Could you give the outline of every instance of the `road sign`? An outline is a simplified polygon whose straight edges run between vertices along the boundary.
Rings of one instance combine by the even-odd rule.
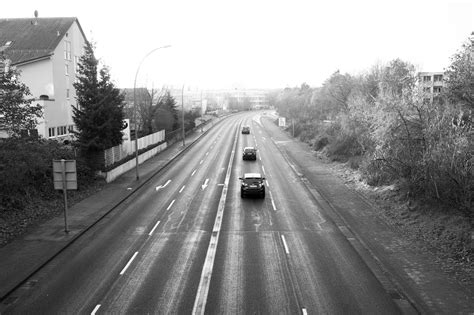
[[[286,118],[284,117],[279,117],[279,127],[286,127]]]
[[[77,181],[76,164],[76,160],[53,160],[53,173],[54,189],[59,190],[67,189],[68,190],[77,190]]]
[[[76,160],[63,160],[53,160],[53,176],[54,188],[57,190],[63,190],[64,196],[64,200],[65,208],[64,212],[65,228],[65,232],[68,233],[69,232],[68,228],[67,213],[68,208],[67,197],[67,190],[77,190],[77,185]]]

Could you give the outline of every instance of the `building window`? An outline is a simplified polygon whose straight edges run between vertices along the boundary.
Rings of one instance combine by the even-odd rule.
[[[431,76],[423,76],[423,82],[430,82],[431,80]]]
[[[73,133],[74,129],[74,125],[69,125],[68,128],[68,133],[71,134]]]
[[[71,60],[71,42],[66,40],[65,43],[65,47],[64,56],[65,60]]]
[[[434,82],[441,82],[443,79],[443,75],[434,75]]]
[[[433,93],[441,93],[441,87],[433,87]]]
[[[50,138],[55,136],[55,128],[53,127],[49,128],[48,129],[49,136]]]
[[[423,90],[423,92],[427,93],[431,93],[431,88],[429,87],[424,87]]]
[[[64,135],[66,134],[66,130],[67,130],[66,126],[60,126],[58,127],[57,128],[57,135],[59,136]]]

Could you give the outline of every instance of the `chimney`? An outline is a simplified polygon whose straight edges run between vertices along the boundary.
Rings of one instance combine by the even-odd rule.
[[[35,20],[31,23],[34,25],[38,25],[38,12],[36,9],[34,12]]]

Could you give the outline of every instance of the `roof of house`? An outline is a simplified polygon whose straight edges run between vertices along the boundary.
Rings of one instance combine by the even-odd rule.
[[[85,38],[84,34],[77,18],[73,17],[61,17],[59,18],[12,18],[0,19],[0,47],[5,45],[9,42],[11,42],[10,46],[4,50],[5,55],[11,60],[12,64],[19,64],[43,58],[52,55],[60,42],[73,23],[77,23],[82,34]]]

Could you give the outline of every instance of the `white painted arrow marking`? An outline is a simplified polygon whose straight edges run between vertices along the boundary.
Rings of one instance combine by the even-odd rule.
[[[156,191],[158,191],[158,190],[166,187],[171,181],[172,180],[168,180],[164,185],[161,185],[156,187]]]
[[[205,190],[203,189],[207,188],[209,180],[208,178],[207,178],[202,186],[202,190]]]

